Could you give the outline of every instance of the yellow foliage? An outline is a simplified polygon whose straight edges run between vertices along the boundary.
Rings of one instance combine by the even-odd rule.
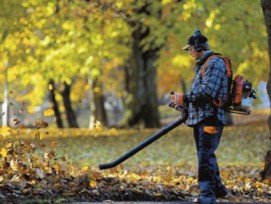
[[[219,14],[220,13],[218,9],[213,9],[215,10],[211,11],[209,16],[206,20],[205,23],[208,28],[211,28],[213,25],[213,23],[216,18],[217,14]]]
[[[0,154],[3,156],[1,157],[6,157],[7,155],[7,150],[4,148],[2,148]]]
[[[72,102],[76,102],[80,101],[85,97],[86,93],[86,91],[89,91],[90,87],[89,82],[88,84],[87,80],[83,79],[78,79],[80,80],[76,80],[75,83],[73,83],[70,96],[72,101]]]
[[[123,2],[116,2],[116,4],[117,8],[121,9],[123,6]]]
[[[214,29],[216,30],[220,30],[221,26],[220,24],[215,24]]]
[[[189,0],[191,1],[186,1],[183,5],[183,9],[186,10],[191,10],[196,8],[197,6],[197,4],[195,0]]]
[[[93,91],[96,93],[100,93],[101,91],[100,87],[95,87]]]
[[[172,2],[172,0],[162,0],[162,5],[164,5],[168,4]]]
[[[54,110],[51,108],[47,109],[44,111],[44,116],[53,116],[54,114]]]
[[[93,180],[90,180],[89,185],[91,188],[95,188],[97,184],[97,182]]]
[[[55,10],[55,4],[53,2],[49,2],[46,8],[47,12],[48,17],[49,16],[53,14],[54,14]]]
[[[51,147],[52,149],[56,147],[58,143],[57,141],[53,141],[50,145],[50,149]]]
[[[185,55],[179,54],[175,56],[172,60],[172,64],[177,67],[185,67],[187,68],[191,66],[190,60],[191,58],[189,55]]]
[[[48,87],[49,90],[53,90],[53,85],[51,84],[49,84]]]
[[[90,168],[87,166],[83,166],[82,169],[84,171],[86,171]]]
[[[103,128],[101,123],[99,122],[101,121],[96,120],[94,126],[95,129],[98,130],[102,130]]]
[[[244,62],[240,63],[237,69],[236,74],[242,74],[243,76],[243,72],[244,74],[249,67],[250,65],[250,62],[246,60]]]
[[[52,166],[54,167],[52,168],[54,168],[56,172],[59,172],[61,167],[59,166],[61,165],[56,164]]]
[[[12,133],[12,132],[11,128],[6,126],[2,126],[0,129],[0,135],[4,137],[4,138],[11,135]]]
[[[37,129],[42,128],[47,128],[49,125],[47,122],[41,119],[37,119],[35,122],[35,126]]]

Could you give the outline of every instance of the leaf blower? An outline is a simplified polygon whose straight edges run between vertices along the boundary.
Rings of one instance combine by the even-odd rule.
[[[155,133],[145,140],[136,146],[131,149],[127,152],[118,158],[114,161],[109,163],[100,164],[99,167],[100,171],[101,170],[112,168],[123,162],[131,157],[152,143],[157,140],[164,135],[178,126],[186,121],[188,116],[187,108],[184,107],[181,109],[178,110],[181,112],[181,117],[180,117],[175,121],[167,125],[160,130]]]

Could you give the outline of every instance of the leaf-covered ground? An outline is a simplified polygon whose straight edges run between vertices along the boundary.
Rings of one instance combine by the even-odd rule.
[[[120,201],[190,201],[198,194],[196,164],[196,157],[191,129],[184,126],[180,126],[121,165],[110,170],[101,171],[97,169],[98,164],[112,161],[138,143],[151,135],[156,130],[103,130],[98,128],[94,131],[84,130],[54,130],[40,129],[36,130],[20,129],[7,129],[1,128],[1,134],[4,138],[0,150],[0,189],[0,201],[14,201],[23,200],[48,202],[81,201],[103,201],[107,200]],[[231,197],[219,201],[228,202],[269,202],[271,198],[271,180],[260,181],[260,172],[263,168],[264,155],[268,147],[268,127],[262,123],[253,123],[253,124],[231,127],[226,127],[217,155],[221,169],[221,174],[225,184],[230,189]]]

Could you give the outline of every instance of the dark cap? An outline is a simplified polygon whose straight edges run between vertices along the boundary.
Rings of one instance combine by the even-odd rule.
[[[187,44],[183,47],[181,48],[184,50],[188,50],[189,48],[190,47],[195,45],[195,39],[194,35],[193,35],[189,37]],[[207,42],[208,40],[204,35],[200,35],[199,38],[200,45],[201,44],[203,44]]]

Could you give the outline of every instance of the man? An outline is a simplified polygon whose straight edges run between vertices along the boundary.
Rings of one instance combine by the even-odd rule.
[[[200,191],[200,196],[195,201],[199,203],[215,203],[217,198],[225,197],[228,193],[226,188],[222,183],[218,165],[216,159],[215,152],[219,145],[220,139],[222,134],[223,128],[226,123],[226,114],[221,106],[216,105],[215,101],[222,103],[226,101],[227,95],[227,88],[228,80],[226,72],[226,67],[222,59],[216,56],[210,58],[214,53],[209,50],[208,39],[197,30],[188,40],[188,43],[181,49],[189,51],[190,55],[196,60],[195,74],[190,94],[172,93],[171,98],[175,108],[181,106],[185,103],[188,109],[188,114],[187,125],[193,127],[194,136],[196,145],[198,160],[198,180]]]

